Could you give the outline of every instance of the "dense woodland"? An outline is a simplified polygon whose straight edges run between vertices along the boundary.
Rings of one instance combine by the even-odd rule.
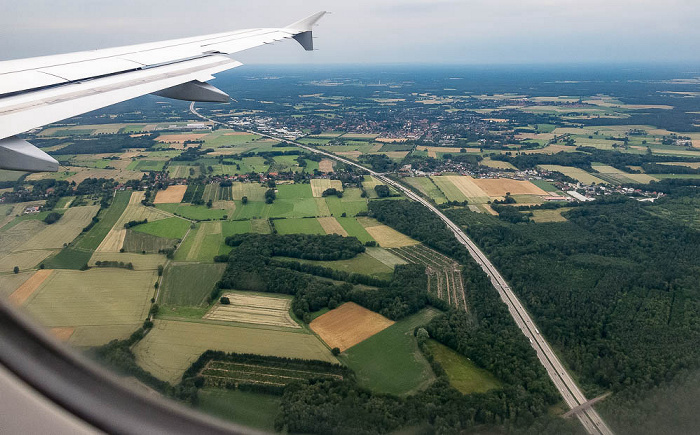
[[[689,369],[698,369],[700,357],[700,285],[697,279],[700,274],[700,232],[678,218],[666,218],[676,207],[686,211],[694,206],[696,216],[698,203],[696,195],[689,206],[692,197],[667,197],[650,206],[633,200],[597,201],[563,213],[569,222],[538,224],[509,224],[490,216],[462,210],[448,212],[453,220],[466,228],[471,237],[484,249],[534,316],[542,331],[558,350],[592,396],[607,390],[616,392],[645,391],[663,384]]]

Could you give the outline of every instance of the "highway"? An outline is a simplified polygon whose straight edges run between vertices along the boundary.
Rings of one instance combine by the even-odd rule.
[[[466,247],[473,258],[490,278],[491,282],[508,308],[509,312],[524,335],[528,338],[540,361],[550,378],[570,409],[579,407],[588,401],[562,364],[557,356],[539,331],[534,322],[505,280],[486,256],[464,232],[438,209],[425,199],[415,193],[404,185],[393,180],[381,173],[376,172],[357,163],[297,142],[252,130],[233,124],[224,123],[205,117],[197,112],[193,102],[190,107],[191,112],[201,118],[219,124],[235,128],[290,144],[343,163],[363,170],[385,183],[397,189],[409,198],[425,206],[440,218],[454,234],[458,241]],[[600,435],[612,435],[613,433],[595,410],[591,407],[584,407],[576,415],[579,420],[589,434]]]

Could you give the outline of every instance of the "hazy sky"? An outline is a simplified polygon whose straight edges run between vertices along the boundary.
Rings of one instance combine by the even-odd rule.
[[[346,0],[340,1],[202,0],[0,0],[3,4],[0,16],[0,60],[107,47],[246,28],[283,26],[320,10],[332,11],[315,30],[317,51],[307,54],[291,40],[241,53],[233,57],[246,63],[440,63],[463,64],[508,63],[657,62],[700,63],[700,0]]]

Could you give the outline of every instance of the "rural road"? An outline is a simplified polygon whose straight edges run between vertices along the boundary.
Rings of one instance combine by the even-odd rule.
[[[343,163],[352,166],[362,169],[383,182],[403,192],[409,199],[419,202],[439,217],[455,235],[458,241],[466,247],[474,259],[489,277],[519,328],[528,339],[536,352],[539,360],[570,409],[579,407],[588,401],[537,328],[534,322],[499,272],[486,256],[465,233],[439,210],[429,202],[406,187],[382,174],[367,168],[357,163],[294,141],[247,129],[234,124],[225,123],[211,119],[199,114],[192,103],[189,109],[193,114],[205,120],[290,144]],[[581,411],[576,416],[589,434],[602,435],[612,435],[613,433],[595,410],[591,407],[582,407]]]

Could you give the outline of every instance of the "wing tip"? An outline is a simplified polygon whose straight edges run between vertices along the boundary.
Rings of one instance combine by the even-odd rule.
[[[324,11],[320,11],[308,17],[291,24],[285,27],[285,29],[296,31],[300,33],[311,31],[314,24],[320,20],[324,16],[330,12]]]

